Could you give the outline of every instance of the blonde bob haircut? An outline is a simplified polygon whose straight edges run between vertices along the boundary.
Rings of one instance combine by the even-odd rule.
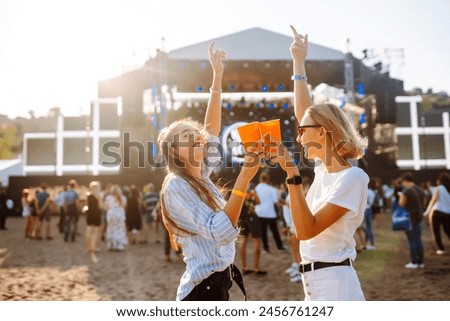
[[[311,106],[305,111],[305,115],[307,114],[319,125],[323,126],[330,135],[333,148],[340,144],[343,146],[336,152],[345,159],[359,159],[363,157],[365,148],[367,147],[367,139],[362,137],[358,132],[355,126],[340,108],[333,104],[326,103],[324,104],[319,104]]]

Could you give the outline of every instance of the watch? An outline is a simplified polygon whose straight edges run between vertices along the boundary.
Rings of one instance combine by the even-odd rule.
[[[300,175],[296,175],[294,176],[286,179],[286,184],[294,185],[298,185],[302,184],[302,177]]]

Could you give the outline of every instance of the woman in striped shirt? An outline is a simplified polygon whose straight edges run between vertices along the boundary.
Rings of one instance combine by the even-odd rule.
[[[177,121],[162,130],[158,138],[158,144],[166,160],[168,173],[163,183],[161,194],[161,206],[164,223],[169,233],[174,250],[182,249],[186,270],[181,279],[177,292],[176,300],[229,300],[228,290],[232,285],[231,278],[240,274],[233,264],[235,253],[235,240],[238,234],[237,222],[246,194],[247,186],[260,167],[259,154],[263,149],[253,148],[247,155],[243,167],[227,202],[209,178],[214,165],[211,161],[211,150],[217,151],[218,137],[221,127],[221,104],[220,97],[225,53],[220,49],[214,50],[214,41],[209,48],[209,58],[213,71],[213,80],[203,127],[198,123],[188,119]],[[245,295],[242,282],[237,283]]]

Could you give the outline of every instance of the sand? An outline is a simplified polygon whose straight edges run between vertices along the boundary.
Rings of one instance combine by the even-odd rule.
[[[150,300],[161,301],[174,300],[176,289],[184,269],[184,263],[172,254],[173,262],[165,262],[163,251],[163,245],[154,243],[130,245],[122,252],[107,251],[104,241],[100,244],[101,252],[97,254],[97,264],[93,261],[87,251],[84,240],[85,227],[84,218],[80,218],[79,229],[80,235],[76,241],[66,243],[56,229],[57,218],[52,219],[53,240],[33,240],[27,241],[23,239],[23,219],[19,217],[10,217],[7,222],[8,231],[0,231],[0,300],[24,300],[41,301],[64,300],[112,300],[125,301]],[[435,249],[427,225],[424,229],[424,238],[426,250],[426,268],[419,270],[407,270],[403,267],[408,260],[406,241],[402,242],[387,263],[382,273],[367,281],[361,283],[367,300],[450,300],[450,255],[438,256],[434,254]],[[261,267],[269,272],[266,276],[248,275],[244,277],[249,300],[280,301],[304,300],[301,283],[291,283],[288,276],[284,271],[291,263],[291,256],[289,252],[274,251],[269,254],[262,254]],[[231,300],[242,300],[242,296],[237,286],[233,286],[231,293]],[[240,267],[238,254],[235,263]]]

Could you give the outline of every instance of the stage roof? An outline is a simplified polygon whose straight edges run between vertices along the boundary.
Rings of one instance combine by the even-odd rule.
[[[216,40],[216,46],[223,49],[227,54],[227,59],[242,61],[248,60],[252,61],[259,60],[275,60],[288,61],[292,60],[289,49],[292,42],[292,37],[281,34],[264,29],[257,27],[245,30],[177,49],[169,52],[169,59],[176,60],[208,60],[208,54],[207,49],[212,40]],[[319,45],[310,42],[309,44],[307,60],[314,61],[340,61],[344,60],[344,54],[337,50]]]

